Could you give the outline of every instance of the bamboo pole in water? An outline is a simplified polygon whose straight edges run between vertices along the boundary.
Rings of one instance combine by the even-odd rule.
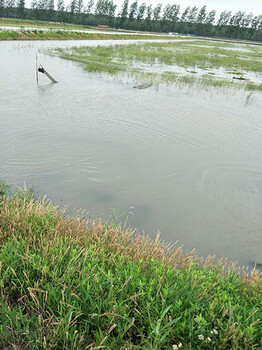
[[[38,85],[39,80],[38,73],[38,59],[37,50],[36,53],[36,80]]]
[[[40,65],[39,69],[38,67],[38,72],[40,72],[46,75],[53,83],[57,83],[57,82],[44,68]]]

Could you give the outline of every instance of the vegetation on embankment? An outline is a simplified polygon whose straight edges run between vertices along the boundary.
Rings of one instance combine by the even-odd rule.
[[[34,200],[30,194],[19,192],[9,197],[4,194],[6,187],[2,186],[0,200],[0,349],[7,349],[120,349],[124,350],[139,349],[241,349],[262,348],[262,328],[262,284],[260,275],[255,269],[249,274],[222,261],[215,263],[211,257],[204,261],[196,257],[193,253],[187,254],[180,249],[130,230],[124,230],[118,225],[107,223],[100,220],[88,220],[78,216],[70,217],[44,199]]]
[[[2,31],[0,29],[0,41],[3,40],[139,40],[148,39],[160,40],[167,39],[175,39],[176,37],[171,38],[168,36],[147,35],[129,34],[121,34],[93,33],[84,32],[62,31],[50,31],[50,32],[39,30],[33,30],[11,31],[6,30]]]
[[[138,31],[126,30],[128,29],[104,28],[102,29],[96,26],[92,26],[77,24],[61,22],[35,20],[11,18],[0,18],[0,26],[7,27],[20,27],[21,29],[26,28],[35,28],[39,29],[43,28],[50,29],[73,30],[89,31],[92,30],[101,31],[101,33],[109,31],[113,31],[125,33],[135,33]],[[146,35],[147,34],[167,35],[167,33],[161,33],[163,34],[158,33],[146,32]],[[145,33],[140,31],[139,33],[141,34]],[[254,44],[258,44],[256,41]]]
[[[100,24],[107,25],[113,28],[119,28],[123,29],[166,33],[171,32],[187,34],[192,33],[196,35],[215,37],[221,37],[231,39],[239,39],[261,41],[262,15],[257,12],[255,15],[241,11],[234,13],[230,11],[222,11],[219,16],[216,10],[208,7],[188,6],[183,4],[184,9],[182,12],[179,4],[172,3],[168,3],[163,7],[161,3],[156,5],[135,0],[132,4],[127,0],[118,5],[111,1],[90,0],[85,5],[83,1],[72,0],[65,6],[64,0],[58,1],[56,7],[54,1],[44,1],[36,0],[31,2],[31,8],[26,8],[24,0],[17,2],[14,0],[1,0],[0,5],[0,17],[53,21],[96,26]]]
[[[249,45],[236,45],[228,42],[226,43],[196,40],[190,41],[184,40],[169,42],[153,42],[128,45],[120,45],[89,47],[88,46],[65,49],[59,48],[51,52],[63,58],[74,60],[85,64],[85,69],[90,72],[105,72],[111,74],[120,73],[149,81],[153,84],[161,83],[194,84],[222,87],[223,86],[231,86],[244,88],[248,90],[262,90],[262,83],[259,83],[259,75],[262,82],[262,69],[261,60],[262,48]],[[255,81],[250,80],[250,72],[257,76]]]
[[[10,18],[0,18],[0,26],[7,27],[19,27],[24,28],[22,27],[31,28],[29,27],[38,28],[57,29],[78,30],[87,30],[94,29],[95,28],[85,25],[80,25],[69,23],[65,23],[49,21],[24,19]]]

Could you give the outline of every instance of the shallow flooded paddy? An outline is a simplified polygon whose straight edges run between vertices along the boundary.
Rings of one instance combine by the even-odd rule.
[[[112,213],[112,208],[125,211],[132,206],[134,215],[129,217],[129,224],[148,233],[160,231],[163,239],[173,242],[177,241],[187,249],[195,248],[200,255],[214,254],[238,261],[242,264],[262,263],[261,245],[262,241],[262,92],[249,92],[242,90],[208,88],[204,91],[180,85],[151,87],[144,89],[133,89],[134,81],[89,74],[77,63],[39,53],[39,61],[59,83],[52,84],[42,75],[37,86],[35,75],[35,53],[37,49],[45,50],[50,47],[68,47],[86,44],[88,42],[0,42],[0,60],[2,68],[0,72],[0,175],[6,182],[22,186],[24,182],[29,186],[33,184],[35,189],[61,205],[86,209],[92,217],[99,216],[106,218]],[[89,45],[98,45],[96,41]]]
[[[202,40],[176,40],[135,44],[131,45],[118,45],[91,47],[86,46],[67,49],[57,48],[49,52],[59,57],[76,61],[83,63],[87,71],[92,72],[106,72],[110,74],[120,73],[124,75],[140,76],[140,78],[150,80],[154,85],[160,82],[176,83],[180,82],[190,84],[200,84],[206,86],[224,86],[222,85],[243,87],[249,90],[262,90],[262,72],[261,59],[262,47],[258,44],[257,46],[253,45],[217,42]]]

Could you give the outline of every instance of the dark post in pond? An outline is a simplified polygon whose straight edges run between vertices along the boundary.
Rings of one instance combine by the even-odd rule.
[[[38,72],[45,74],[53,83],[57,83],[57,82],[44,68],[40,65],[38,68]]]

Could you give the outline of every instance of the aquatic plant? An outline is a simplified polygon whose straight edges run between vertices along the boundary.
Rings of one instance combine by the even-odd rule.
[[[93,73],[98,73],[105,72],[111,74],[119,74],[132,76],[136,78],[138,74],[145,79],[151,75],[152,82],[160,82],[180,84],[181,82],[200,85],[227,86],[257,90],[262,90],[259,84],[251,82],[251,85],[246,82],[234,84],[232,77],[233,72],[237,72],[235,79],[245,81],[247,78],[238,78],[238,75],[243,75],[249,71],[257,72],[257,74],[261,74],[262,70],[261,61],[261,51],[254,51],[252,46],[245,46],[245,49],[250,48],[248,52],[234,51],[229,49],[236,48],[233,44],[227,43],[225,47],[219,47],[217,42],[211,43],[204,47],[199,40],[195,42],[184,41],[139,43],[130,45],[120,45],[89,47],[73,47],[70,51],[57,49],[51,53],[64,58],[74,60],[83,63],[86,70]],[[196,69],[207,70],[211,68],[215,69],[223,66],[227,72],[221,77],[216,77],[216,72],[210,72],[198,74]],[[174,73],[174,66],[187,68],[184,73]],[[164,68],[165,72],[159,71],[159,67]],[[212,80],[206,78],[209,76],[214,76]]]

